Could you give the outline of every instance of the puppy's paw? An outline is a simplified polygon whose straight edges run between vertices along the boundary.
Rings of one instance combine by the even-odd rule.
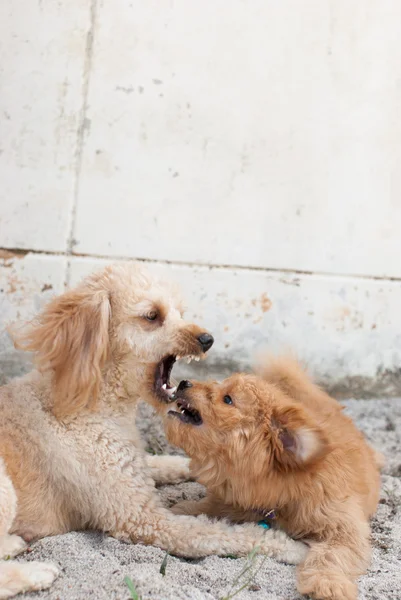
[[[300,593],[308,596],[314,600],[357,600],[358,594],[358,590],[356,584],[341,574],[333,573],[323,573],[320,571],[309,575],[300,574],[297,588]]]
[[[9,557],[11,558],[21,553],[26,550],[26,544],[24,540],[20,537],[16,535],[5,535],[0,537],[0,559],[3,559]]]
[[[32,561],[33,562],[21,563],[13,561],[8,561],[1,564],[1,575],[0,598],[7,599],[15,596],[18,594],[30,591],[36,591],[49,588],[55,579],[59,574],[58,568],[51,564]]]
[[[280,562],[297,565],[304,561],[309,549],[308,546],[302,542],[293,540],[285,532],[273,529],[266,531],[260,543],[260,552],[274,558]]]
[[[53,582],[59,575],[59,568],[50,563],[45,563],[33,561],[28,563],[24,563],[20,565],[22,572],[21,574],[25,580],[27,590],[41,590],[49,588]]]
[[[168,473],[166,473],[166,479],[171,483],[178,483],[188,481],[192,479],[190,471],[190,459],[186,457],[176,456],[170,456],[168,463]]]
[[[190,458],[179,456],[171,456],[167,455],[161,456],[157,455],[155,456],[147,456],[146,459],[147,464],[150,469],[150,472],[157,484],[174,484],[191,480],[190,467]]]

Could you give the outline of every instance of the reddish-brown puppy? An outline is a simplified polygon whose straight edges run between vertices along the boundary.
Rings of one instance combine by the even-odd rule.
[[[282,359],[272,362],[261,378],[251,375],[234,375],[222,382],[181,382],[178,388],[175,406],[170,405],[165,415],[165,425],[169,440],[186,451],[191,459],[191,473],[208,489],[207,497],[199,502],[182,502],[175,507],[175,513],[228,517],[237,521],[261,519],[273,509],[279,525],[291,536],[308,540],[311,549],[298,569],[298,588],[301,593],[323,600],[355,600],[357,596],[356,578],[366,570],[370,558],[369,518],[375,511],[379,494],[379,456],[367,443],[350,418],[344,415],[341,406],[317,387],[295,362]]]

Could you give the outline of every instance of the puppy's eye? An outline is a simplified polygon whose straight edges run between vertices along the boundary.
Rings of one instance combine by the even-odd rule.
[[[231,397],[229,395],[225,395],[223,399],[223,401],[224,403],[229,405],[233,405],[233,401]]]
[[[145,318],[149,321],[151,322],[156,320],[158,318],[158,314],[157,311],[151,311],[145,315]]]

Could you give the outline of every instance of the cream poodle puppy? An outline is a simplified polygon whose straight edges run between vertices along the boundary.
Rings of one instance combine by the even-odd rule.
[[[118,538],[136,543],[151,544],[181,556],[200,557],[212,554],[245,556],[257,545],[261,552],[286,562],[299,563],[305,555],[305,546],[288,538],[282,531],[266,531],[255,525],[231,525],[202,518],[175,515],[162,506],[155,489],[155,482],[175,482],[189,478],[188,459],[176,456],[149,456],[143,450],[135,424],[136,407],[141,397],[153,403],[167,402],[176,390],[169,381],[172,368],[178,357],[202,358],[213,343],[212,336],[199,327],[184,321],[182,305],[173,287],[155,279],[135,265],[131,263],[109,267],[85,280],[81,285],[52,300],[32,325],[17,338],[18,346],[34,353],[38,369],[0,388],[0,559],[12,557],[24,550],[26,541],[75,530],[98,529]],[[48,588],[59,573],[55,565],[35,562],[21,563],[7,560],[0,563],[0,598],[8,598],[20,592]]]

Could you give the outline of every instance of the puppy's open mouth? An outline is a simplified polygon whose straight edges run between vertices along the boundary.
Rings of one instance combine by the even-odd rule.
[[[183,399],[177,399],[176,404],[178,411],[169,410],[167,414],[180,419],[184,423],[192,425],[202,425],[203,421],[199,411],[192,407],[188,401]]]
[[[177,389],[174,383],[170,381],[171,373],[175,362],[182,359],[189,363],[193,360],[200,361],[200,356],[190,356],[184,357],[169,355],[160,361],[156,367],[154,388],[157,396],[164,402],[172,402],[174,398]]]
[[[156,368],[155,379],[155,383],[154,385],[156,394],[165,402],[170,402],[173,398],[176,391],[176,386],[170,382],[171,373],[177,357],[172,355],[170,355],[162,359],[158,364]]]

